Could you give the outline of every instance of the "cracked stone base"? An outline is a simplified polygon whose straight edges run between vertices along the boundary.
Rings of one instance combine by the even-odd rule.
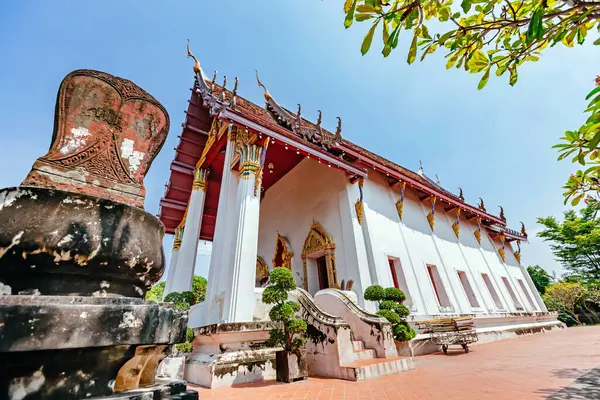
[[[188,314],[172,309],[170,305],[149,302],[133,298],[101,298],[70,296],[0,296],[0,399],[74,399],[113,395],[115,390],[125,391],[131,388],[154,385],[154,378],[158,362],[164,358],[167,346],[184,341]]]

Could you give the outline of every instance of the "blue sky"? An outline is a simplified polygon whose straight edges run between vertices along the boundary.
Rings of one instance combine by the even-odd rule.
[[[262,105],[263,98],[253,76],[256,68],[278,102],[291,108],[301,102],[306,118],[322,110],[324,126],[334,130],[337,116],[343,117],[345,137],[414,171],[422,160],[427,175],[438,175],[443,186],[454,192],[461,185],[468,201],[474,204],[482,196],[489,210],[497,213],[497,205],[503,205],[510,225],[516,229],[523,220],[533,240],[523,247],[523,261],[561,272],[546,244],[534,238],[536,216],[561,215],[564,208],[560,188],[574,168],[569,162],[558,163],[552,147],[566,129],[573,129],[583,122],[584,99],[598,71],[598,52],[591,44],[571,49],[560,47],[547,50],[539,62],[522,66],[517,87],[509,87],[506,77],[491,79],[484,91],[476,91],[478,77],[456,70],[447,71],[441,54],[410,66],[405,63],[409,34],[401,35],[399,49],[384,60],[375,41],[371,53],[363,57],[359,50],[367,25],[357,24],[347,31],[343,27],[343,0],[213,1],[111,1],[93,2],[71,1],[24,1],[1,1],[0,7],[0,187],[19,185],[35,159],[47,151],[52,133],[56,93],[61,80],[69,71],[80,68],[98,69],[133,80],[164,104],[171,116],[171,133],[146,178],[146,209],[155,214],[164,189],[193,79],[190,60],[184,56],[187,38],[209,75],[216,68],[221,76],[240,77],[240,94]]]

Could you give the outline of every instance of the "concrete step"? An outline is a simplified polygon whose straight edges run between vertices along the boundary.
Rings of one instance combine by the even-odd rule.
[[[354,340],[352,341],[353,351],[357,352],[358,351],[364,350],[364,342],[361,340]]]
[[[371,349],[362,349],[364,350],[354,351],[354,356],[355,360],[371,360],[376,358],[376,354],[375,350]]]
[[[347,365],[341,367],[342,379],[352,381],[365,380],[374,378],[398,373],[410,370],[415,368],[413,359],[406,357],[394,357],[394,358],[363,360],[357,361],[353,364]]]

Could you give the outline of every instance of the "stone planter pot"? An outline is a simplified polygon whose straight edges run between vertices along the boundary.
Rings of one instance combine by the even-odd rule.
[[[398,355],[402,357],[409,357],[413,358],[414,356],[414,350],[412,345],[412,341],[405,341],[401,342],[399,341],[395,341],[396,348],[398,352]]]
[[[276,375],[277,381],[281,382],[290,383],[297,380],[308,378],[308,371],[306,361],[306,349],[300,349],[294,352],[282,351],[276,352]]]

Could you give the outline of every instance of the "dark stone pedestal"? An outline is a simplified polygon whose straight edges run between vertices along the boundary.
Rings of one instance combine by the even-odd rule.
[[[187,324],[187,313],[172,309],[170,304],[161,304],[133,298],[104,298],[65,296],[0,296],[0,399],[30,399],[43,398],[72,399],[110,395],[123,388],[154,385],[154,375],[158,364],[164,357],[168,345],[185,341],[185,331]]]

